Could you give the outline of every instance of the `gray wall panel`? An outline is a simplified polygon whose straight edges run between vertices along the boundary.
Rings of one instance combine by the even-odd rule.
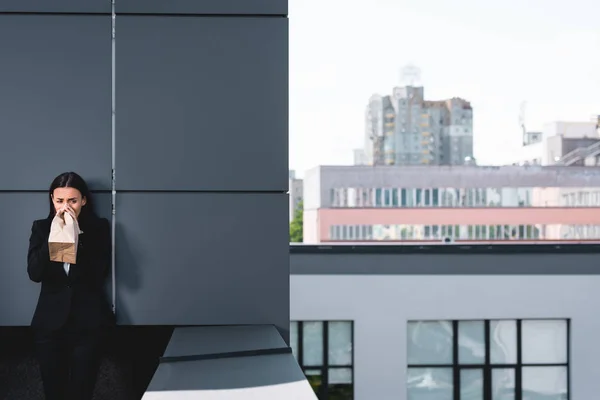
[[[296,360],[292,354],[278,354],[249,357],[238,357],[181,362],[166,362],[160,363],[154,376],[141,400],[178,400],[182,398],[193,399],[228,400],[245,400],[249,399],[272,400],[318,400]]]
[[[0,47],[2,54],[0,65],[0,109],[2,113],[0,120],[0,130],[4,143],[0,151],[0,190],[45,190],[57,172],[75,170],[95,182],[94,189],[110,189],[111,163],[111,16],[18,15],[2,14],[0,18]],[[14,173],[17,165],[19,173]]]
[[[225,353],[255,351],[274,349],[283,349],[289,347],[273,325],[239,325],[237,326],[181,327],[175,329],[163,357],[205,356]]]
[[[110,0],[0,0],[0,12],[15,12],[38,13],[111,13],[111,7]]]
[[[288,66],[287,62],[288,24],[285,18],[229,18],[134,16],[117,17],[118,44],[116,57],[117,101],[117,131],[117,189],[122,190],[215,190],[288,191]]]
[[[268,14],[277,15],[287,15],[288,11],[288,0],[182,0],[173,0],[169,1],[159,0],[118,0],[116,3],[116,13],[123,13],[173,14],[233,14],[256,15],[264,15]]]
[[[3,222],[3,227],[0,231],[0,326],[20,326],[29,325],[36,305],[40,289],[40,285],[29,280],[27,272],[27,253],[32,224],[34,220],[46,217],[48,212],[48,193],[39,192],[37,193],[0,193],[0,218]],[[105,218],[110,218],[111,204],[110,193],[101,193],[94,196],[98,213]],[[110,279],[107,279],[107,295],[110,295]]]
[[[116,267],[117,319],[120,324],[149,325],[195,325],[272,324],[286,332],[289,324],[289,270],[287,204],[287,196],[283,194],[168,193],[120,193],[117,197],[116,211],[117,223]]]
[[[297,275],[581,275],[593,275],[600,274],[600,267],[597,262],[598,254],[522,254],[516,253],[496,254],[421,254],[329,254],[325,253],[319,254],[290,254],[290,269],[292,274]]]

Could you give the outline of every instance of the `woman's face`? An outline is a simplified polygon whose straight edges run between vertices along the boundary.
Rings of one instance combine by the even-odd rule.
[[[56,211],[60,210],[67,202],[74,211],[78,217],[79,216],[82,208],[86,203],[86,199],[84,198],[79,190],[74,188],[67,187],[65,188],[56,188],[52,195],[52,200]]]

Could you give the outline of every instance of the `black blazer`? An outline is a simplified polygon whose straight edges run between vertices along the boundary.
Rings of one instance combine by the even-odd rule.
[[[76,264],[71,264],[69,274],[65,272],[63,263],[50,261],[48,241],[52,219],[37,220],[33,222],[28,253],[28,275],[33,282],[41,282],[41,290],[31,326],[44,331],[54,331],[63,326],[70,318],[77,328],[84,330],[100,328],[114,324],[114,317],[104,290],[104,286],[111,264],[111,244],[109,223],[107,219],[88,216],[78,222],[83,233],[79,235]]]

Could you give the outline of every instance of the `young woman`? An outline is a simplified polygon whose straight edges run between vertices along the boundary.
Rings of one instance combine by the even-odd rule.
[[[107,331],[114,323],[114,317],[104,291],[105,283],[111,262],[111,243],[108,219],[100,218],[94,213],[92,198],[85,181],[76,173],[68,172],[60,175],[54,179],[49,190],[50,213],[46,219],[37,220],[33,222],[28,253],[28,273],[31,280],[41,284],[41,291],[31,325],[34,331],[36,355],[39,363],[46,400],[88,400],[92,397]],[[63,263],[50,261],[48,241],[52,219],[56,216],[63,218],[65,213],[69,213],[78,224],[81,232],[79,236],[76,264]]]

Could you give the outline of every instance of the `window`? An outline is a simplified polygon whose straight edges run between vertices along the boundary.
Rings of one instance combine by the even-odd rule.
[[[487,320],[482,321],[412,321],[408,323],[407,340],[408,344],[407,353],[408,362],[407,387],[409,400],[532,400],[536,399],[553,400],[569,400],[568,342],[569,320]]]
[[[293,353],[312,387],[320,400],[350,400],[354,399],[353,390],[353,323],[349,321],[292,321],[290,328],[290,340]]]

